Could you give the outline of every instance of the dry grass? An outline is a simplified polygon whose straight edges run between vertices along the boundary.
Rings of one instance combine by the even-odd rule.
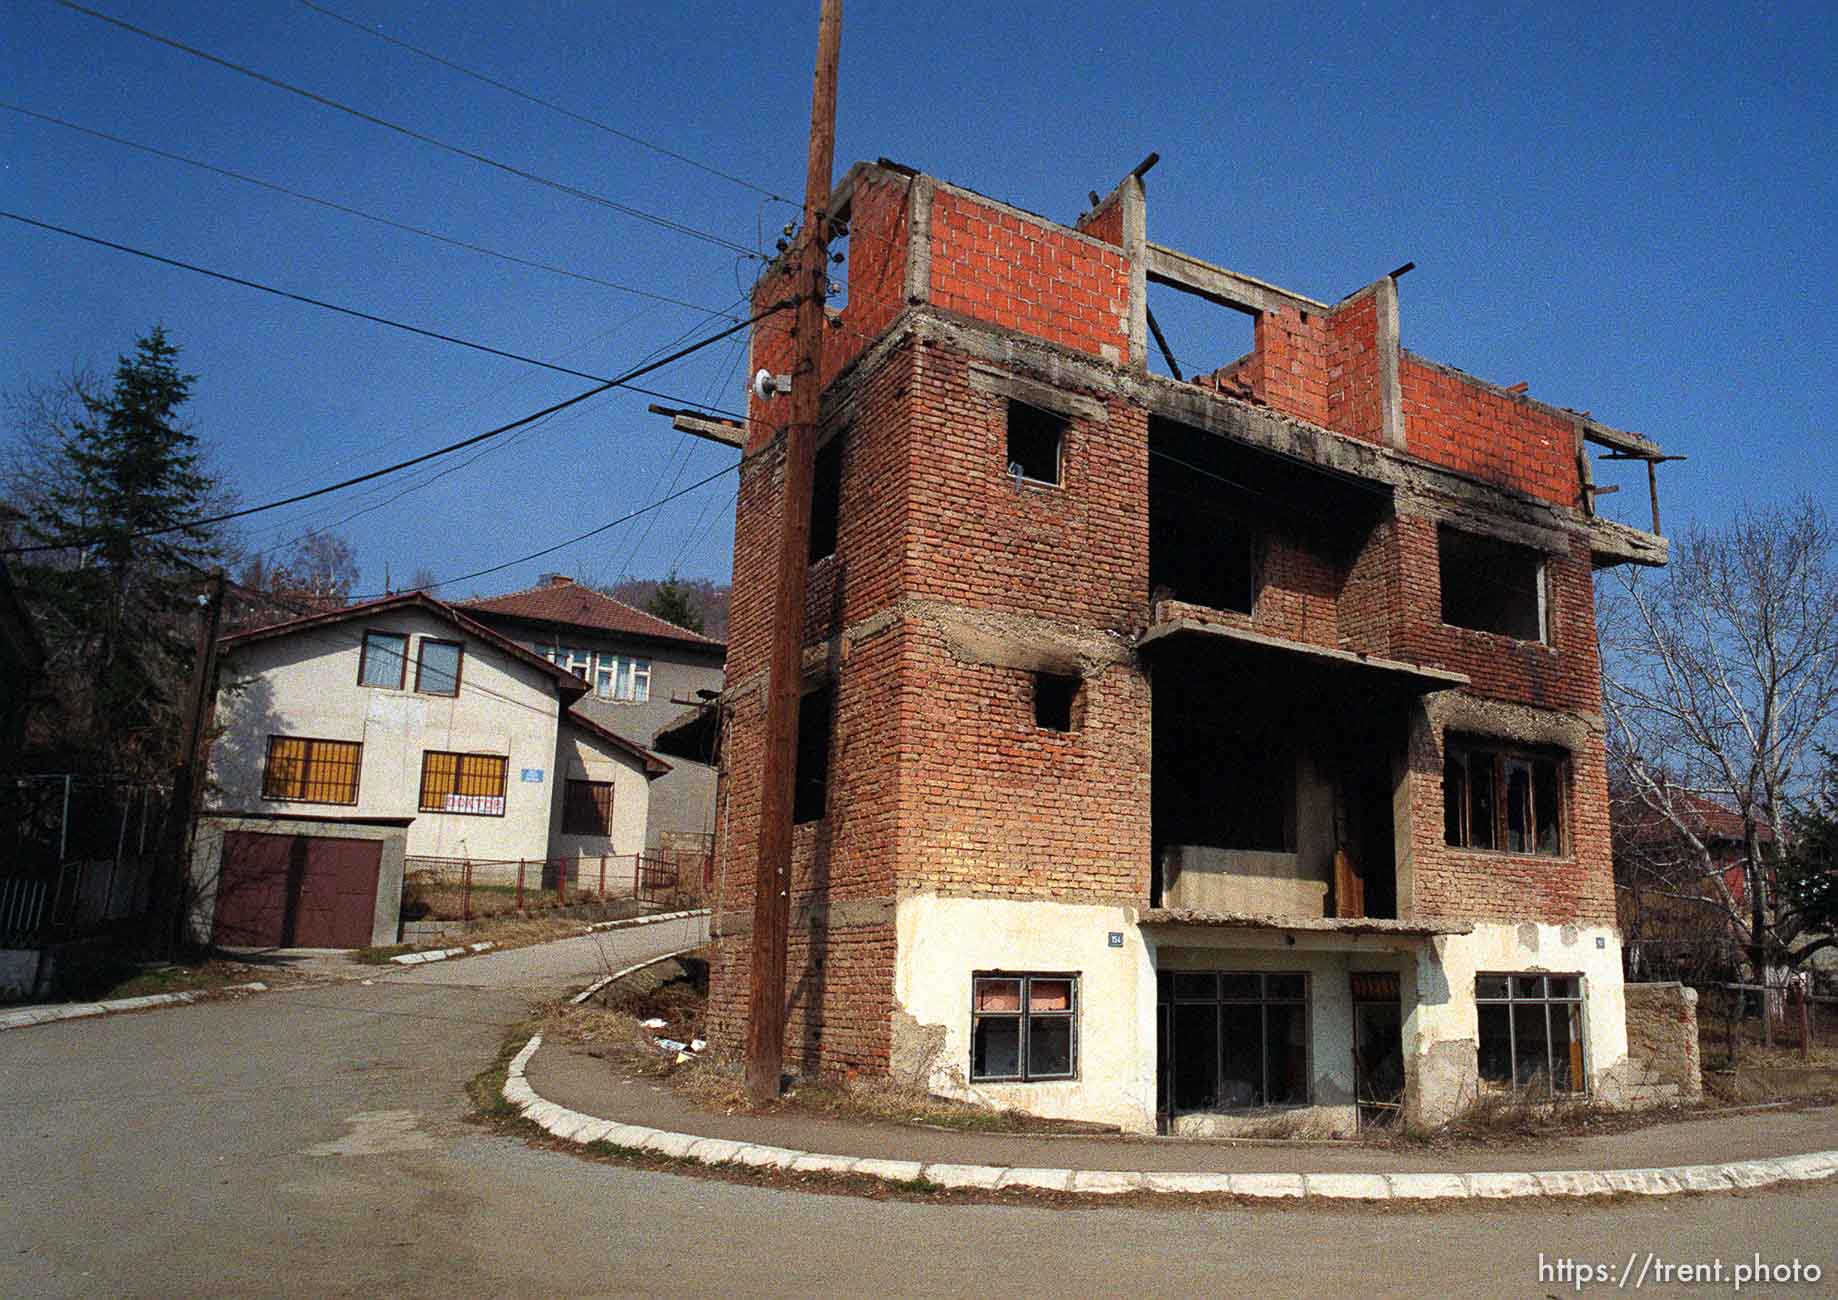
[[[1532,1095],[1484,1091],[1454,1120],[1433,1130],[1413,1129],[1402,1126],[1370,1134],[1370,1141],[1383,1145],[1442,1147],[1480,1145],[1491,1147],[1533,1145],[1549,1139],[1631,1131],[1676,1117],[1679,1108],[1658,1108],[1635,1111],[1612,1109],[1587,1098],[1551,1100]]]

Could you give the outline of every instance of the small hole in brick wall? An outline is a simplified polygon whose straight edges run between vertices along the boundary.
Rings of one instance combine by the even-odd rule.
[[[1068,732],[1074,729],[1074,708],[1080,685],[1079,678],[1039,672],[1034,679],[1034,704],[1036,725],[1042,729],[1060,732]]]
[[[1012,399],[1008,402],[1006,443],[1008,472],[1027,480],[1056,485],[1061,482],[1064,435],[1069,422],[1066,418]]]

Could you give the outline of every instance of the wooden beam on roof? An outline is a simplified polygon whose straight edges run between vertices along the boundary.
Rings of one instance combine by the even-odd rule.
[[[1326,313],[1332,310],[1329,305],[1203,261],[1180,251],[1150,242],[1146,244],[1145,267],[1148,281],[1167,285],[1241,311],[1259,313],[1286,307],[1298,312]]]
[[[649,412],[671,418],[673,429],[738,449],[744,449],[746,441],[746,422],[720,419],[700,412],[666,407],[652,403],[648,408]]]

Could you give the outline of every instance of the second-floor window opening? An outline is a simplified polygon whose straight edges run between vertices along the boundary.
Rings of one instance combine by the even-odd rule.
[[[408,637],[404,634],[368,630],[363,635],[359,671],[360,686],[399,690],[403,688],[406,672]]]
[[[1543,556],[1536,549],[1443,526],[1438,529],[1439,564],[1441,583],[1441,621],[1445,624],[1498,634],[1526,641],[1548,641],[1548,621],[1546,568]]]
[[[834,553],[838,545],[840,501],[842,482],[842,435],[838,434],[818,449],[815,457],[808,559],[814,563]]]
[[[597,698],[615,702],[647,703],[651,692],[652,663],[649,659],[560,645],[542,647],[541,653],[552,662],[579,677],[591,686]]]
[[[1070,422],[1064,417],[1010,398],[1007,404],[1007,465],[1010,476],[1039,483],[1058,485],[1063,481],[1064,436]]]

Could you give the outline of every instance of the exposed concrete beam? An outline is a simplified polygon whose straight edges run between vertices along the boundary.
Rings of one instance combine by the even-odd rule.
[[[1143,250],[1147,281],[1168,285],[1248,313],[1260,313],[1286,307],[1298,312],[1326,314],[1333,310],[1330,305],[1203,261],[1185,253],[1147,241]]]
[[[652,404],[647,409],[652,413],[669,417],[675,430],[738,449],[745,449],[747,431],[745,422],[720,419],[697,412]]]
[[[1634,564],[1652,567],[1664,567],[1669,561],[1669,542],[1665,537],[1642,531],[1620,523],[1597,517],[1589,520],[1589,537],[1594,567],[1601,569],[1623,564]]]
[[[1139,637],[1138,646],[1145,649],[1158,642],[1177,637],[1212,638],[1258,648],[1274,650],[1334,665],[1374,671],[1405,679],[1425,690],[1438,691],[1470,685],[1471,677],[1458,672],[1363,654],[1352,651],[1283,639],[1224,624],[1205,622],[1194,619],[1176,619],[1151,626]]]

